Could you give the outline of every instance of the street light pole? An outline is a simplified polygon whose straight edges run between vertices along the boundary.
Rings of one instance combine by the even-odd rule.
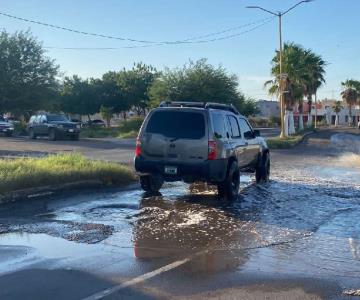
[[[279,22],[279,44],[280,42],[279,49],[279,63],[280,71],[279,84],[280,102],[280,106],[281,114],[280,112],[281,118],[281,131],[280,136],[281,138],[285,137],[285,108],[283,88],[283,80],[282,76],[283,72],[282,65],[282,54],[283,50],[282,35],[282,14],[280,13],[278,14]]]
[[[283,56],[282,30],[282,16],[286,14],[301,4],[304,3],[312,2],[314,0],[303,0],[294,5],[288,9],[284,12],[274,12],[266,9],[259,6],[247,6],[246,8],[260,9],[268,13],[278,17],[279,21],[279,44],[280,42],[279,49],[279,66],[280,70],[279,79],[279,90],[281,122],[281,132],[280,137],[285,137],[285,105],[284,101],[283,82],[284,77],[283,70],[282,62]]]

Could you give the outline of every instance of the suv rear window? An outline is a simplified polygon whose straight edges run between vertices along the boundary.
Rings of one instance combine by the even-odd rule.
[[[204,115],[200,113],[194,112],[166,111],[158,111],[153,113],[148,123],[146,130],[147,133],[161,134],[167,137],[175,138],[192,139],[199,139],[205,136],[205,122]]]

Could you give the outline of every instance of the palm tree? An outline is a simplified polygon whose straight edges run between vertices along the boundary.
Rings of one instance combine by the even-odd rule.
[[[339,114],[343,107],[341,101],[336,101],[333,107],[332,106],[334,113],[335,111],[336,116],[335,121],[335,126],[337,127],[339,124]]]
[[[357,92],[358,99],[357,99],[360,105],[360,81],[352,79],[347,79],[347,80],[341,83],[341,85],[345,88],[351,88],[356,90]],[[359,120],[359,115],[358,118]]]
[[[352,106],[356,104],[358,98],[358,94],[356,90],[356,89],[349,87],[347,88],[341,92],[341,95],[343,100],[348,106],[349,110],[348,125],[351,126],[353,125],[352,114]]]
[[[307,95],[311,114],[312,95],[316,94],[317,89],[325,82],[324,78],[326,62],[318,55],[309,50],[304,49],[302,46],[291,43],[285,43],[283,53],[283,72],[288,75],[287,94],[285,92],[285,105],[290,115],[290,122],[292,122],[292,107],[295,103],[299,103],[299,118],[302,118],[302,110],[303,98]],[[278,50],[272,61],[272,66],[271,73],[274,79],[265,82],[265,87],[269,87],[268,91],[270,95],[279,95],[279,74],[280,70],[279,61],[279,53]],[[301,129],[302,122],[299,122],[299,129]]]
[[[308,120],[308,126],[310,127],[312,124],[312,119],[311,115],[312,107],[312,96],[315,95],[315,101],[316,103],[317,91],[325,82],[325,77],[324,79],[325,71],[325,67],[327,64],[320,56],[314,53],[310,50],[306,50],[304,56],[305,64],[308,70],[304,76],[304,81],[306,88],[306,94],[308,102],[309,111]],[[315,119],[316,121],[317,115]]]

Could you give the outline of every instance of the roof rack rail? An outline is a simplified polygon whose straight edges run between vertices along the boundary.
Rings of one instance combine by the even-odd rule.
[[[231,104],[225,104],[209,102],[199,102],[179,101],[162,101],[159,106],[160,107],[192,107],[210,109],[217,109],[229,111],[235,114],[240,115],[239,111]]]

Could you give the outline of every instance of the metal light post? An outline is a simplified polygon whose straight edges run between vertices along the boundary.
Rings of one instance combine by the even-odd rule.
[[[304,3],[312,2],[314,0],[303,0],[294,5],[288,9],[284,12],[274,12],[263,8],[259,6],[247,6],[246,8],[260,9],[268,13],[278,17],[279,31],[279,64],[280,70],[279,79],[280,99],[281,121],[281,132],[280,137],[285,137],[285,128],[284,124],[285,120],[284,121],[285,113],[285,105],[284,101],[283,82],[282,78],[286,76],[283,74],[282,63],[283,50],[282,35],[282,16],[286,14],[301,4]]]

